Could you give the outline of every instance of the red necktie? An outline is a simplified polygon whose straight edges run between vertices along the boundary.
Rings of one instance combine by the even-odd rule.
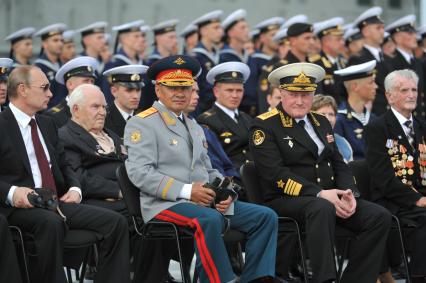
[[[48,160],[44,150],[38,134],[37,125],[35,119],[31,119],[30,123],[31,129],[31,134],[34,148],[37,160],[41,175],[42,179],[42,187],[45,188],[50,189],[56,193],[56,187],[52,172],[49,166]]]

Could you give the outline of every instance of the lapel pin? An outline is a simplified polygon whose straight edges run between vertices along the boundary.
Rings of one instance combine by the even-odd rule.
[[[293,147],[293,143],[290,139],[288,143],[288,144],[290,147],[291,149]]]

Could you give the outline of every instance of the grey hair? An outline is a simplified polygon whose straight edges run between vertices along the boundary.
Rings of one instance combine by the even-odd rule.
[[[417,86],[419,79],[417,75],[414,71],[408,69],[404,69],[402,70],[396,70],[392,72],[387,75],[384,81],[384,84],[386,92],[388,92],[395,88],[396,83],[398,78],[405,78],[414,81]]]
[[[84,105],[85,100],[86,90],[96,90],[101,92],[101,90],[98,86],[91,84],[82,84],[77,87],[73,90],[69,96],[68,103],[67,103],[71,111],[75,105],[81,106]]]

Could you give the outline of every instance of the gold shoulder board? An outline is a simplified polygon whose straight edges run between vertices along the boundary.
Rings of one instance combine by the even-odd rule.
[[[279,113],[277,109],[275,107],[274,109],[268,112],[266,112],[262,114],[257,116],[259,118],[262,120],[265,120],[269,118],[278,114]]]
[[[311,62],[314,62],[319,60],[320,58],[321,60],[321,56],[320,54],[316,54],[311,56],[307,59]]]
[[[140,114],[137,114],[138,117],[143,118],[147,117],[159,111],[156,108],[152,107],[148,109],[139,113]]]

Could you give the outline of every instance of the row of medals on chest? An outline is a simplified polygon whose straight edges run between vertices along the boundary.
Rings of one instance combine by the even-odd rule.
[[[407,174],[410,176],[414,174],[414,157],[408,153],[404,145],[400,145],[397,140],[388,139],[386,143],[386,147],[388,148],[388,153],[391,158],[392,165],[395,171],[395,176],[402,178],[402,182],[410,186],[412,185],[412,181],[407,179]],[[420,176],[422,180],[421,182],[423,186],[426,186],[426,143],[419,143],[418,147],[419,155],[418,162],[420,170]]]

